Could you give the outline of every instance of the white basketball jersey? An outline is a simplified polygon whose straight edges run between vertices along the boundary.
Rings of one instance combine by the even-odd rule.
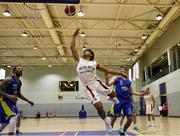
[[[153,104],[153,100],[152,99],[151,94],[147,94],[149,95],[145,95],[144,97],[146,105],[152,105]]]
[[[82,58],[79,60],[79,62],[76,69],[79,77],[83,85],[85,85],[93,81],[96,81],[97,78],[96,73],[97,62],[95,61],[89,61]]]

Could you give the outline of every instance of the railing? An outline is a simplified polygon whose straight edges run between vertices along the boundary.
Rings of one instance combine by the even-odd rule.
[[[145,81],[143,81],[143,86],[148,84],[168,74],[169,74],[169,67],[165,67],[161,69],[162,70],[157,73],[153,74],[151,78],[149,78]]]

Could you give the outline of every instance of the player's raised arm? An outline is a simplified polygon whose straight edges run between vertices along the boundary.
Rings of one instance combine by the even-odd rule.
[[[71,45],[71,49],[73,57],[74,57],[75,61],[79,61],[79,56],[77,51],[75,47],[75,40],[77,39],[75,39],[79,33],[79,27],[74,33],[72,37]]]
[[[119,71],[115,71],[107,68],[99,64],[97,64],[97,69],[100,71],[114,75],[121,75],[125,77],[127,77],[127,74],[124,73]]]

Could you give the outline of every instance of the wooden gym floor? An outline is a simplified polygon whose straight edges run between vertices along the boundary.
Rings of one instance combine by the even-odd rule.
[[[45,134],[39,132],[46,132],[46,135],[54,135],[53,134],[61,136],[70,135],[71,135],[70,131],[71,133],[73,131],[72,135],[77,135],[79,131],[80,132],[88,132],[86,131],[92,132],[94,132],[90,134],[94,135],[103,134],[104,132],[99,133],[95,133],[95,132],[99,132],[104,130],[105,129],[104,122],[99,118],[94,118],[81,119],[75,118],[43,118],[38,120],[36,119],[26,119],[22,120],[21,129],[21,131],[25,134],[37,133],[40,135],[45,135]],[[156,122],[157,126],[155,127],[146,127],[147,122],[146,121],[146,117],[138,116],[137,119],[137,123],[139,127],[141,130],[141,132],[136,132],[132,129],[133,125],[128,129],[128,132],[130,132],[130,134],[143,135],[147,136],[150,135],[158,135],[156,136],[166,135],[171,136],[180,135],[180,118],[176,118],[156,117]],[[114,129],[116,131],[119,127],[119,119],[118,119],[115,124]],[[4,132],[5,134],[7,131],[7,127]],[[89,134],[91,133],[87,134],[85,135],[91,135]],[[50,132],[52,133],[47,133]]]

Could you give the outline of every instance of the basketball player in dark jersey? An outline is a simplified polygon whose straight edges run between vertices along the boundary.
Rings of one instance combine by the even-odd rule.
[[[19,111],[17,107],[17,102],[18,98],[19,98],[27,102],[32,106],[35,104],[33,102],[29,100],[21,94],[21,89],[22,83],[20,79],[20,78],[22,75],[22,67],[18,66],[15,66],[13,69],[13,75],[10,77],[5,79],[0,86],[0,96],[1,94],[0,101],[0,116],[2,116],[3,120],[1,120],[0,124],[0,133],[8,124],[9,122],[9,135],[13,135],[14,133],[15,127],[17,127],[16,133],[18,134],[19,133],[20,119]]]

